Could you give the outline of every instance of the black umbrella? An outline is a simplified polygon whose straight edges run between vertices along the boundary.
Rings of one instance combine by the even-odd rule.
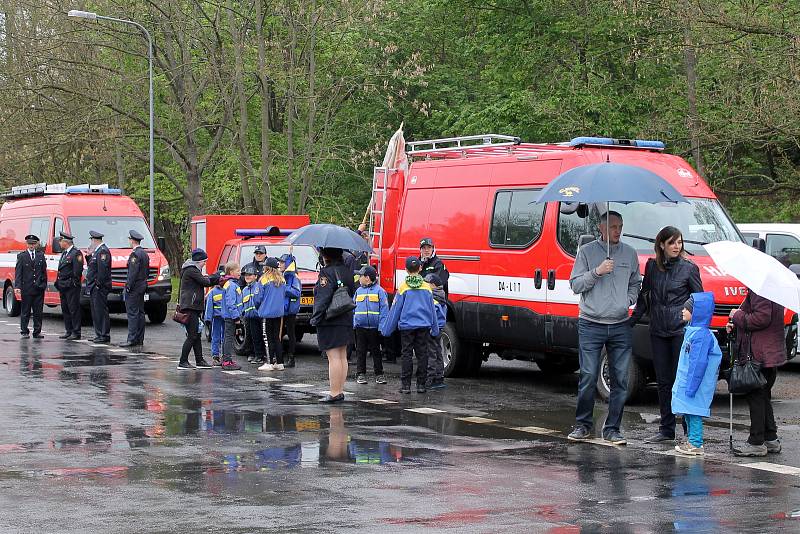
[[[298,229],[287,237],[286,241],[294,245],[309,245],[321,248],[337,248],[347,250],[354,252],[363,252],[372,253],[372,248],[368,242],[360,235],[347,228],[332,224],[311,224]]]

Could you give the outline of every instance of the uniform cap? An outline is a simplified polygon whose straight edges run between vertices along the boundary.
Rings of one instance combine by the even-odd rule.
[[[286,263],[289,259],[291,256],[291,255],[287,253],[282,255],[278,258],[280,262]]]
[[[375,268],[369,265],[365,265],[356,273],[362,276],[366,276],[370,278],[370,280],[375,281],[377,277],[377,272]]]
[[[406,259],[405,265],[407,270],[418,270],[420,267],[420,261],[418,257],[414,256],[411,256]]]
[[[440,277],[434,273],[429,273],[424,279],[425,281],[438,287],[442,287],[442,282]]]
[[[39,243],[40,240],[39,237],[33,234],[30,234],[25,236],[25,240],[27,244],[34,244]]]
[[[64,240],[73,241],[75,237],[70,234],[62,231],[58,234],[60,234],[60,238]]]
[[[93,230],[92,229],[89,233],[90,237],[94,239],[102,239],[104,236],[105,235],[101,233]]]
[[[207,254],[204,250],[200,248],[197,248],[192,251],[191,256],[192,261],[198,262],[199,261],[207,260],[208,259],[208,255]]]
[[[431,237],[425,237],[420,240],[420,248],[424,246],[434,246],[434,243]]]
[[[247,264],[242,270],[242,274],[245,275],[257,275],[257,271],[254,265],[250,264]]]
[[[278,258],[270,257],[265,260],[265,266],[271,268],[277,269],[279,266]]]
[[[129,233],[129,237],[134,240],[140,242],[144,240],[144,236],[135,230],[130,230]]]
[[[256,254],[263,253],[261,254],[266,254],[266,248],[262,245],[257,245],[254,252]]]

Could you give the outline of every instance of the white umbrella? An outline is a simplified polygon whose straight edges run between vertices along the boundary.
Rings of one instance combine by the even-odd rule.
[[[800,314],[800,281],[795,273],[790,270],[773,257],[741,242],[725,241],[721,241],[703,245],[718,267],[759,295]]]

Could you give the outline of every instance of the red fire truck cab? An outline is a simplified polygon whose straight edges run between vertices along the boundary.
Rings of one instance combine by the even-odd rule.
[[[75,238],[74,245],[88,255],[90,242],[89,231],[93,230],[101,232],[112,256],[112,289],[108,296],[109,311],[114,314],[126,311],[122,295],[127,276],[127,262],[130,252],[128,233],[133,229],[145,236],[142,246],[147,252],[150,258],[145,310],[151,323],[163,323],[167,314],[167,305],[171,298],[170,270],[166,258],[159,250],[142,213],[134,201],[117,189],[101,186],[54,184],[41,184],[14,187],[4,197],[5,201],[0,210],[0,276],[3,281],[3,303],[7,314],[12,317],[20,314],[20,302],[15,299],[13,289],[16,254],[26,248],[24,238],[28,233],[39,236],[47,261],[48,285],[45,295],[45,304],[51,307],[61,304],[59,294],[54,285],[61,252],[58,236],[61,231],[70,232]],[[82,292],[81,303],[86,312],[89,307],[89,299]]]
[[[534,360],[544,373],[574,372],[578,367],[577,317],[579,296],[573,293],[568,282],[579,243],[594,239],[602,206],[536,202],[539,191],[561,173],[581,165],[610,161],[640,166],[659,174],[690,200],[690,204],[611,204],[611,209],[622,213],[624,220],[623,241],[639,251],[642,273],[646,260],[653,256],[654,236],[667,224],[681,228],[688,257],[699,266],[705,288],[715,293],[716,305],[712,326],[724,347],[726,343],[725,325],[730,310],[739,306],[747,289],[715,265],[703,248],[702,243],[743,238],[706,182],[681,158],[663,152],[663,143],[597,138],[578,138],[562,144],[529,144],[511,136],[483,135],[407,143],[406,153],[412,162],[407,169],[375,168],[370,229],[381,284],[390,294],[404,281],[404,258],[419,253],[419,238],[433,237],[437,253],[450,271],[448,322],[442,337],[447,375],[475,374],[489,354],[495,353],[506,359]],[[647,325],[635,328],[634,357],[629,379],[629,395],[633,395],[654,377]],[[796,315],[787,311],[787,347],[793,347],[796,334]],[[609,390],[605,364],[597,388],[606,398]]]
[[[289,252],[291,246],[284,240],[291,232],[310,223],[310,217],[306,215],[295,216],[281,215],[201,215],[193,218],[191,222],[191,240],[192,248],[203,248],[209,255],[207,270],[221,272],[227,262],[236,262],[243,266],[253,261],[255,248],[260,245],[266,248],[268,257],[278,257]],[[318,278],[318,251],[312,246],[299,245],[291,248],[292,253],[296,259],[297,275],[302,284],[301,307],[297,316],[295,333],[298,343],[305,333],[313,333],[314,329],[309,323],[313,307],[313,290]],[[243,329],[236,335],[236,352],[243,355],[247,350],[249,334]]]

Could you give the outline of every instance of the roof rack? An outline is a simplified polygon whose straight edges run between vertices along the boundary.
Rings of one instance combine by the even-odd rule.
[[[496,134],[483,134],[476,135],[408,142],[406,144],[406,153],[410,155],[422,152],[431,153],[456,150],[456,151],[468,148],[494,147],[511,146],[519,145],[521,141],[519,137]]]
[[[3,192],[0,197],[7,199],[21,198],[48,195],[49,194],[108,194],[121,195],[121,190],[117,188],[111,188],[106,184],[93,185],[85,184],[73,186],[67,186],[66,183],[49,184],[45,183],[37,183],[12,187],[10,191]]]

